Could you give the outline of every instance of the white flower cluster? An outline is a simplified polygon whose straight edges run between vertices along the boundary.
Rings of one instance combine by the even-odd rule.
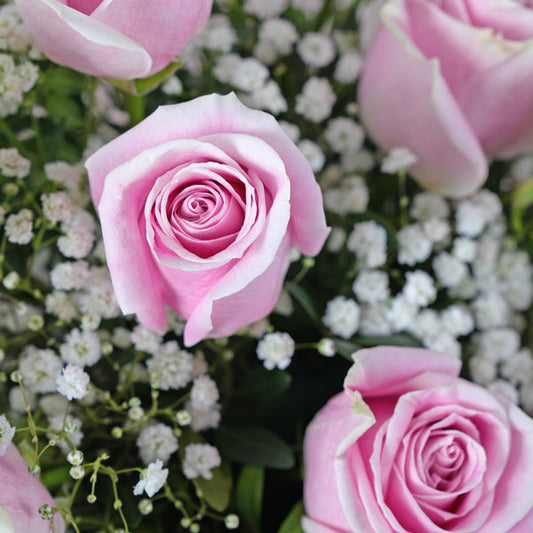
[[[287,333],[282,333],[277,332],[273,333],[267,333],[258,343],[256,352],[259,359],[263,361],[264,367],[269,370],[276,368],[283,369],[287,368],[291,362],[295,347],[294,339]]]

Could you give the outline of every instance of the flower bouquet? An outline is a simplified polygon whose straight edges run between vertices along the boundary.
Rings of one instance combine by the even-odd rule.
[[[0,0],[0,531],[8,533],[215,532],[238,530],[247,533],[531,533],[533,526],[533,361],[530,320],[533,297],[533,100],[531,93],[533,6],[526,0],[270,0]]]

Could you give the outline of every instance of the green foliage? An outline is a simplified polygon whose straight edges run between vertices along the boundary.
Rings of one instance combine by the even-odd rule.
[[[251,533],[261,533],[260,525],[263,495],[264,477],[264,468],[257,466],[246,465],[242,468],[237,483],[235,497],[237,509],[243,523]]]
[[[301,520],[304,514],[304,509],[303,502],[301,501],[294,505],[290,512],[279,528],[278,533],[303,533],[303,530],[301,526]]]

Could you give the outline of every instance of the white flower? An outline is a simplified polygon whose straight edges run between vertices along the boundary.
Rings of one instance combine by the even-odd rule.
[[[63,368],[62,373],[57,378],[56,383],[58,392],[69,400],[77,399],[81,399],[88,394],[88,387],[90,380],[89,376],[81,367],[74,364],[69,364]]]
[[[12,214],[8,216],[4,226],[5,233],[9,242],[22,245],[27,244],[31,241],[33,234],[33,213],[28,209],[25,208],[20,210],[17,214]]]
[[[362,56],[354,50],[345,52],[340,55],[335,67],[333,75],[334,79],[340,83],[345,84],[349,84],[355,82],[358,77],[363,64]]]
[[[68,429],[68,437],[70,441],[76,448],[80,446],[83,440],[84,434],[81,430],[82,424],[82,420],[69,414],[66,417],[63,410],[63,413],[49,416],[49,428],[61,432]],[[65,440],[58,440],[57,445],[65,454],[69,453],[71,449]],[[49,438],[53,438],[57,437],[57,434],[49,433]]]
[[[19,370],[23,376],[23,384],[30,390],[35,393],[56,392],[56,380],[60,373],[62,368],[62,364],[60,359],[51,349],[44,349],[40,350],[30,345],[26,350],[22,358],[19,363]]]
[[[346,298],[342,296],[338,296],[328,302],[324,316],[322,318],[323,323],[333,333],[345,339],[349,339],[357,330],[359,326],[360,312],[360,308],[354,300]]]
[[[398,294],[392,301],[388,311],[388,319],[391,325],[392,330],[396,332],[403,331],[407,331],[414,321],[418,311],[418,306],[412,303],[408,302],[406,298],[402,294]]]
[[[394,174],[402,170],[407,169],[416,163],[418,160],[417,156],[411,152],[407,147],[395,147],[391,149],[381,163],[381,172],[389,174]]]
[[[452,255],[447,252],[440,252],[434,259],[432,265],[437,278],[441,285],[446,288],[453,288],[458,286],[468,273],[468,267],[462,262]]]
[[[324,194],[324,202],[327,209],[331,211],[342,215],[354,213],[361,213],[365,211],[368,205],[369,197],[368,189],[365,182],[360,176],[354,175],[342,178],[338,188],[328,187]]]
[[[162,340],[162,336],[158,333],[144,326],[139,324],[133,330],[130,336],[130,340],[134,345],[136,350],[144,351],[153,355],[159,352]]]
[[[308,16],[313,16],[319,13],[322,8],[324,4],[323,0],[291,0],[292,7],[301,11]]]
[[[69,221],[72,216],[72,202],[69,196],[64,192],[54,192],[56,193],[45,194],[41,195],[41,200],[44,216],[54,224],[65,221]]]
[[[177,96],[183,94],[183,85],[180,79],[175,75],[170,77],[161,85],[161,89],[164,94],[171,96]]]
[[[437,311],[430,309],[423,309],[416,317],[408,327],[408,331],[421,340],[432,337],[438,334],[442,327]]]
[[[257,18],[262,19],[277,17],[287,9],[289,0],[269,0],[267,3],[263,0],[246,0],[243,7],[244,11],[249,14],[255,15]]]
[[[501,375],[516,384],[522,383],[522,384],[530,382],[533,378],[533,353],[527,348],[523,348],[508,358],[501,366]]]
[[[517,404],[519,400],[519,394],[517,388],[511,383],[507,381],[501,379],[497,379],[487,385],[487,389],[494,394],[498,394],[510,399],[513,403]]]
[[[220,397],[216,382],[206,375],[201,375],[194,379],[190,395],[190,402],[193,409],[203,411],[211,410]]]
[[[456,227],[457,233],[468,237],[475,237],[480,235],[488,221],[487,217],[487,213],[483,206],[475,203],[472,200],[468,199],[460,201],[455,211]]]
[[[184,406],[191,416],[191,426],[194,431],[198,432],[213,428],[217,428],[220,422],[221,416],[220,411],[221,407],[219,403],[215,403],[209,410],[198,410],[193,407],[190,401]]]
[[[336,353],[336,349],[335,344],[333,340],[329,338],[322,338],[317,345],[317,351],[322,355],[326,357],[333,357]]]
[[[517,331],[509,328],[496,328],[481,332],[477,337],[477,351],[495,362],[505,361],[518,352],[520,345],[520,336]]]
[[[385,229],[372,220],[367,221],[355,224],[351,233],[347,241],[347,248],[356,254],[358,261],[358,266],[369,268],[376,268],[385,264],[387,257],[387,235]]]
[[[462,262],[468,263],[472,262],[475,258],[477,253],[477,242],[469,238],[465,237],[457,237],[453,242],[452,255]]]
[[[423,192],[414,196],[410,212],[411,216],[416,220],[421,221],[433,218],[447,218],[449,215],[449,206],[447,201],[442,196],[429,192]]]
[[[357,152],[362,146],[364,139],[364,129],[352,119],[347,117],[336,117],[329,121],[324,134],[325,139],[334,151],[339,153],[350,152],[352,151]]]
[[[353,284],[353,291],[359,301],[367,303],[372,303],[383,302],[387,300],[390,294],[389,289],[389,279],[387,273],[379,270],[362,270],[358,275]]]
[[[250,102],[251,106],[260,109],[266,110],[275,115],[287,111],[288,107],[285,99],[278,84],[273,80],[269,80],[260,87],[254,90],[250,96]]]
[[[448,238],[451,232],[451,227],[448,220],[433,217],[423,221],[422,226],[425,233],[434,243],[440,243]]]
[[[480,329],[487,329],[497,327],[502,327],[506,326],[510,323],[511,311],[506,299],[498,291],[492,291],[479,295],[472,303],[472,308],[474,312],[477,327]]]
[[[298,39],[298,34],[293,24],[289,21],[285,19],[276,18],[264,21],[261,25],[258,32],[259,42],[270,45],[277,54],[286,55],[290,53],[294,44]]]
[[[402,290],[402,292],[407,302],[424,308],[435,300],[437,293],[433,278],[424,271],[420,270],[406,273],[406,282]]]
[[[62,290],[81,289],[86,285],[90,278],[89,264],[83,260],[79,260],[74,262],[65,262],[56,264],[50,272],[50,280],[52,285],[55,289]]]
[[[487,384],[497,377],[497,362],[486,357],[482,354],[478,353],[471,357],[468,362],[470,374],[473,381],[480,384]]]
[[[423,229],[420,224],[414,224],[403,227],[397,234],[398,245],[399,249],[398,254],[398,263],[411,266],[424,261],[429,257],[432,251],[433,244]]]
[[[60,354],[63,361],[84,367],[93,365],[100,360],[102,355],[101,350],[100,340],[97,334],[91,331],[82,331],[76,328],[68,333],[65,337],[65,342],[60,345]]]
[[[459,358],[461,358],[461,345],[455,338],[444,331],[441,331],[434,335],[423,339],[424,345],[428,349],[443,353],[454,355]]]
[[[388,313],[389,311],[387,305],[383,303],[374,303],[369,305],[361,304],[361,313],[359,330],[362,335],[371,336],[388,336],[393,332],[388,317]]]
[[[167,468],[163,468],[163,463],[159,458],[156,461],[149,464],[148,467],[141,472],[139,482],[134,486],[133,493],[135,495],[140,495],[144,492],[151,498],[163,487],[168,477],[169,470]]]
[[[16,148],[0,148],[0,173],[5,177],[25,178],[30,172],[31,164],[29,160],[22,156]]]
[[[460,305],[451,305],[440,313],[442,328],[454,337],[467,335],[473,332],[475,324],[474,319],[470,311],[469,311]]]
[[[160,349],[146,362],[150,375],[151,380],[160,390],[178,389],[186,386],[188,382],[192,379],[193,369],[194,368],[193,357],[189,352],[179,349],[177,342],[171,341],[162,345]]]
[[[15,428],[11,426],[5,415],[0,415],[0,456],[3,456],[6,452],[10,444],[15,433]]]
[[[327,35],[316,32],[307,32],[297,45],[297,50],[303,62],[307,65],[314,68],[321,68],[327,66],[334,60],[336,53],[334,41]]]
[[[213,14],[197,39],[206,49],[226,53],[230,51],[237,39],[237,35],[235,30],[232,26],[230,21],[226,15],[220,14]]]
[[[269,72],[267,68],[255,58],[250,57],[240,60],[233,72],[231,78],[232,85],[241,90],[249,93],[259,90],[265,84],[269,76]]]
[[[217,80],[223,83],[230,83],[232,79],[233,74],[239,64],[241,60],[240,56],[234,53],[228,53],[230,54],[225,54],[218,57],[213,68],[213,74]]]
[[[54,162],[46,163],[44,166],[45,173],[50,180],[63,184],[68,190],[77,189],[81,180],[83,170],[80,165],[73,165],[63,161],[56,161]]]
[[[142,430],[137,439],[136,443],[139,449],[139,453],[141,458],[146,465],[154,462],[159,458],[164,464],[168,461],[170,457],[178,448],[178,440],[170,427],[162,423],[157,423],[146,427]]]
[[[66,257],[77,259],[81,259],[87,256],[91,250],[94,244],[95,238],[93,231],[86,227],[75,225],[66,227],[63,222],[61,229],[65,231],[65,235],[60,237],[57,242],[57,246],[60,252]]]
[[[303,87],[301,92],[296,96],[296,102],[295,111],[309,120],[318,123],[329,117],[336,100],[336,96],[327,78],[319,78],[313,76],[307,80]]]
[[[185,457],[183,463],[183,474],[189,479],[194,479],[200,477],[208,480],[213,478],[211,469],[221,466],[221,458],[217,449],[209,444],[189,444],[185,449]]]
[[[324,164],[325,160],[325,156],[322,150],[318,144],[308,139],[303,139],[297,145],[299,149],[307,159],[313,171],[317,172],[321,170]]]
[[[294,341],[290,335],[286,333],[275,332],[266,334],[258,344],[256,352],[259,359],[263,361],[263,364],[266,369],[271,370],[275,368],[284,369],[288,367],[292,359],[294,353],[295,345]]]

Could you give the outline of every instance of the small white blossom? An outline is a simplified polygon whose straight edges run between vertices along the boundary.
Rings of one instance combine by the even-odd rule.
[[[62,364],[60,359],[51,349],[44,349],[40,350],[30,346],[26,349],[25,353],[19,363],[19,370],[23,376],[23,384],[30,390],[35,393],[47,393],[56,391],[56,381],[62,369]]]
[[[393,147],[388,153],[381,163],[381,172],[389,174],[394,174],[402,170],[407,169],[416,163],[418,160],[417,156],[406,147]]]
[[[249,93],[259,90],[265,84],[269,76],[269,72],[267,68],[255,58],[249,57],[250,58],[241,59],[232,74],[231,79],[232,85],[241,90]]]
[[[303,87],[301,92],[296,96],[296,102],[295,111],[309,120],[317,123],[321,122],[330,116],[336,100],[336,96],[327,78],[319,78],[313,76],[307,80]]]
[[[353,284],[353,291],[357,298],[361,302],[369,303],[384,302],[390,297],[388,273],[378,270],[361,270]]]
[[[475,237],[481,234],[487,223],[488,222],[486,210],[481,205],[474,203],[471,199],[460,201],[455,211],[456,226],[456,230],[459,235],[470,237]]]
[[[387,316],[393,331],[398,332],[403,331],[407,331],[415,319],[418,311],[418,306],[407,301],[405,297],[401,293],[393,299],[389,308]]]
[[[232,77],[234,72],[240,63],[242,58],[239,55],[232,53],[229,54],[225,54],[218,57],[213,68],[213,74],[217,80],[223,83],[231,83]]]
[[[217,449],[211,445],[205,444],[189,444],[185,449],[185,457],[183,463],[183,474],[189,479],[194,479],[200,477],[209,480],[213,477],[211,470],[221,465],[221,458]]]
[[[328,187],[324,194],[324,203],[327,209],[333,212],[343,215],[354,213],[363,213],[367,209],[369,198],[369,193],[365,181],[359,176],[353,175],[342,178],[338,188]]]
[[[475,325],[474,318],[471,312],[461,305],[452,305],[441,312],[441,323],[444,330],[454,337],[468,335],[473,332]]]
[[[70,441],[76,448],[80,446],[83,440],[84,434],[81,430],[82,424],[82,420],[69,414],[65,416],[65,409],[62,413],[49,416],[49,428],[57,431],[58,433],[68,429],[68,436]],[[66,455],[72,450],[65,440],[57,440],[57,445]],[[51,438],[56,438],[58,434],[50,433],[47,435]]]
[[[387,235],[385,229],[372,220],[367,221],[355,224],[352,231],[347,240],[347,248],[356,254],[358,261],[358,266],[369,268],[376,268],[385,264],[387,257]]]
[[[48,220],[54,224],[70,220],[73,214],[72,206],[72,202],[69,196],[64,192],[55,192],[48,194],[43,194],[41,197],[41,201],[44,215]]]
[[[437,311],[433,309],[422,309],[419,313],[408,327],[408,331],[420,340],[436,336],[442,327]]]
[[[159,352],[161,346],[162,336],[158,333],[144,326],[139,324],[131,331],[130,339],[136,350],[144,351],[153,355]]]
[[[515,384],[522,384],[530,382],[533,378],[533,353],[527,348],[523,348],[509,357],[501,366],[501,375]]]
[[[362,68],[363,60],[361,56],[356,50],[341,53],[335,67],[333,76],[336,81],[343,84],[349,84],[356,81]]]
[[[316,32],[307,32],[297,45],[297,50],[300,57],[307,66],[314,68],[321,68],[327,66],[334,60],[336,53],[334,41],[327,35]]]
[[[366,304],[361,305],[361,314],[359,331],[362,335],[371,336],[389,336],[392,332],[392,328],[388,318],[389,309],[387,305],[383,303],[373,303],[375,304],[364,305]]]
[[[15,433],[15,428],[11,426],[5,415],[0,415],[0,457],[5,454],[10,444]]]
[[[501,379],[497,379],[487,385],[487,389],[492,393],[501,395],[509,399],[514,403],[517,404],[519,400],[519,393],[516,387],[511,383],[507,381]]]
[[[57,161],[53,162],[47,163],[44,166],[45,173],[50,180],[63,184],[68,190],[73,190],[78,188],[81,180],[83,170],[80,164],[73,165],[63,161]]]
[[[318,144],[308,139],[303,139],[298,143],[298,147],[308,161],[314,173],[321,170],[324,164],[325,160],[325,156],[322,150]]]
[[[322,338],[317,345],[317,351],[322,355],[326,357],[333,357],[336,353],[336,349],[335,344],[333,340],[329,338]]]
[[[163,468],[163,464],[162,460],[158,459],[154,462],[148,464],[148,467],[141,472],[139,482],[134,486],[133,493],[135,495],[141,495],[144,491],[149,498],[153,497],[164,485],[168,477],[169,470],[167,468]]]
[[[477,242],[469,238],[465,237],[457,237],[453,242],[452,255],[462,262],[468,263],[472,262],[475,258],[477,253]]]
[[[294,341],[290,335],[286,333],[275,332],[266,334],[258,344],[256,352],[259,359],[263,361],[263,364],[266,369],[271,370],[275,368],[284,369],[288,367],[292,359],[294,352],[295,345]]]
[[[324,134],[325,139],[334,151],[338,153],[357,151],[361,148],[364,140],[364,129],[352,119],[347,117],[336,117],[329,121]]]
[[[77,259],[81,259],[87,256],[93,247],[95,239],[95,235],[91,229],[78,225],[65,228],[63,223],[61,229],[66,232],[65,235],[60,237],[57,242],[57,246],[60,252],[66,257]]]
[[[255,15],[257,18],[262,19],[277,17],[287,9],[289,0],[270,0],[268,3],[263,0],[246,0],[243,7],[244,11],[249,14]]]
[[[82,289],[88,282],[90,278],[89,264],[84,259],[72,262],[65,262],[56,264],[50,272],[50,280],[52,285],[55,289],[62,290]]]
[[[422,227],[425,233],[430,239],[434,243],[441,243],[446,240],[449,236],[451,232],[451,227],[448,220],[436,218],[430,218],[422,222]]]
[[[402,290],[403,295],[408,303],[423,307],[427,306],[435,300],[437,293],[433,278],[424,271],[420,270],[406,273],[406,282]]]
[[[29,160],[22,156],[16,148],[0,148],[0,173],[5,177],[25,178],[30,172],[31,164]]]
[[[324,4],[323,0],[291,0],[292,7],[301,11],[307,16],[314,16],[320,12]]]
[[[280,55],[287,55],[291,52],[293,45],[298,41],[298,34],[293,24],[285,19],[276,18],[266,20],[262,23],[259,29],[258,35],[260,43],[264,43],[270,45],[275,52]]]
[[[173,453],[178,450],[178,440],[170,427],[162,423],[157,423],[144,428],[139,435],[136,442],[140,456],[145,465],[156,462],[159,458],[165,464]]]
[[[202,410],[206,411],[212,409],[214,405],[218,402],[220,395],[215,381],[206,375],[201,375],[194,379],[190,395],[190,401],[191,405],[194,410]]]
[[[150,375],[151,381],[157,384],[157,388],[162,390],[179,389],[185,387],[192,378],[193,368],[194,368],[193,357],[189,352],[179,349],[177,342],[171,341],[162,345],[158,351],[146,362]]]
[[[27,244],[30,242],[33,236],[33,213],[28,209],[23,208],[16,214],[12,214],[8,216],[4,226],[5,233],[9,242],[22,245]]]
[[[345,339],[349,339],[357,330],[359,326],[360,312],[360,308],[354,300],[346,298],[342,296],[338,296],[328,302],[324,316],[322,318],[324,325],[333,333]]]
[[[506,327],[510,322],[511,313],[509,305],[504,297],[498,291],[492,291],[479,295],[472,303],[472,308],[474,312],[477,327],[480,329],[487,329],[497,327]]]
[[[454,355],[459,358],[461,358],[461,351],[462,353],[461,345],[455,338],[443,330],[435,335],[423,339],[424,345],[428,349],[443,353]]]
[[[265,110],[275,115],[287,111],[288,106],[279,86],[274,80],[268,80],[264,85],[254,90],[250,96],[250,100],[249,102],[252,107]]]
[[[84,398],[88,393],[88,387],[90,380],[89,376],[81,367],[74,364],[69,364],[63,368],[62,373],[57,378],[56,383],[58,392],[69,400]]]
[[[414,196],[410,212],[411,216],[416,220],[421,221],[433,218],[439,218],[443,219],[448,217],[450,211],[448,203],[442,196],[429,192],[423,192]]]
[[[433,244],[423,229],[420,224],[413,224],[403,227],[397,234],[398,245],[399,249],[398,254],[398,262],[401,264],[406,264],[410,266],[420,263],[428,259],[432,251]]]
[[[237,40],[237,36],[236,32],[227,16],[223,14],[212,14],[207,24],[200,34],[197,38],[205,49],[226,53],[230,51]]]
[[[517,353],[520,347],[520,335],[515,330],[508,328],[496,328],[481,332],[477,337],[477,350],[485,357],[497,362],[508,360],[512,356]]]
[[[437,278],[441,285],[446,288],[452,288],[458,286],[468,273],[468,269],[466,265],[455,257],[447,252],[440,252],[434,259],[432,265]]]
[[[180,96],[183,92],[183,85],[180,79],[175,75],[170,77],[161,85],[161,89],[163,93],[169,96]]]
[[[88,331],[83,331],[76,328],[68,333],[65,337],[65,341],[59,348],[61,357],[65,362],[81,366],[82,367],[91,366],[98,362],[102,356],[100,340],[96,332]]]
[[[198,410],[193,408],[190,401],[184,406],[191,416],[191,427],[194,431],[199,432],[218,427],[221,418],[220,409],[221,409],[220,404],[216,403],[208,410]]]

